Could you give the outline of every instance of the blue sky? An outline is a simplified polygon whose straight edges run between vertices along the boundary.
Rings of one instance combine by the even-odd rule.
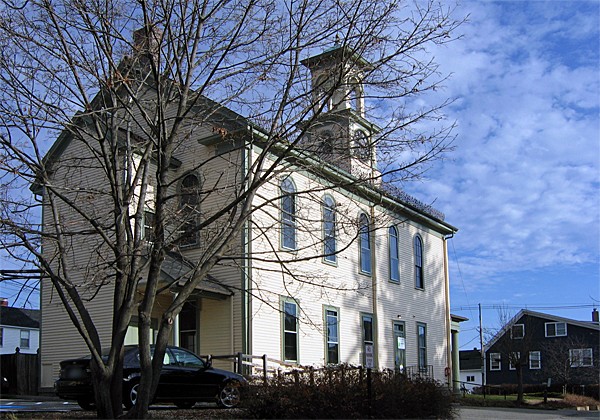
[[[456,150],[443,162],[435,164],[422,181],[405,186],[409,192],[445,212],[447,221],[461,229],[449,243],[452,312],[473,320],[462,324],[461,349],[479,347],[477,309],[464,309],[482,303],[484,328],[498,328],[498,305],[506,305],[513,314],[524,307],[574,319],[590,320],[592,307],[583,305],[600,304],[600,59],[600,2],[595,1],[463,1],[457,9],[458,14],[469,15],[469,21],[460,28],[463,39],[433,51],[442,71],[454,73],[441,94],[457,99],[447,112],[450,119],[457,122]]]

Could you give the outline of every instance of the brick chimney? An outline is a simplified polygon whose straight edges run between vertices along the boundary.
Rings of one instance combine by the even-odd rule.
[[[597,309],[595,307],[592,312],[592,322],[599,323],[599,313]]]
[[[151,26],[149,27],[143,27],[133,32],[133,39],[134,57],[137,57],[143,65],[149,65],[151,59],[156,63],[158,59],[160,50],[160,40],[163,32],[155,26]]]

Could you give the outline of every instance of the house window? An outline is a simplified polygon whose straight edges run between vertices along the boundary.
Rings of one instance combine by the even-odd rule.
[[[524,324],[516,324],[511,327],[511,338],[514,339],[523,339],[525,334],[525,331]]]
[[[400,321],[393,321],[393,332],[394,362],[395,370],[403,373],[406,365],[406,348],[405,327],[405,323]]]
[[[466,380],[468,382],[475,382],[475,376],[473,375],[467,375]]]
[[[592,348],[587,348],[583,349],[569,349],[569,354],[570,366],[575,368],[580,367],[589,367],[593,366],[593,357]]]
[[[391,226],[389,229],[389,271],[390,281],[399,282],[399,257],[398,236],[398,232],[395,226]]]
[[[325,308],[326,339],[326,364],[339,364],[339,311],[335,308]]]
[[[359,220],[359,235],[360,257],[360,266],[361,272],[367,274],[371,275],[371,248],[370,229],[369,220],[365,214],[361,214]]]
[[[529,354],[529,369],[536,370],[542,369],[541,368],[541,352],[539,351],[530,351]]]
[[[293,299],[284,299],[282,302],[282,319],[283,341],[283,357],[284,361],[293,362],[298,362],[298,331],[299,327],[298,320],[298,305]]]
[[[493,371],[497,371],[501,370],[501,354],[499,353],[491,353],[489,354],[490,360],[490,370]]]
[[[331,197],[325,196],[323,200],[323,224],[324,246],[324,260],[328,262],[335,263],[337,259],[336,252],[336,223],[335,202]]]
[[[281,243],[283,248],[288,249],[296,249],[296,188],[290,177],[286,177],[282,182],[280,186],[281,192]]]
[[[414,253],[415,275],[415,287],[419,289],[424,289],[423,270],[423,247],[421,238],[417,235],[414,239]]]
[[[513,352],[510,354],[509,361],[509,370],[514,370],[516,369],[516,365],[520,362],[520,352]]]
[[[545,324],[545,337],[554,337],[567,336],[567,324],[563,322],[550,322]]]
[[[20,330],[20,348],[28,349],[30,346],[30,331],[28,330]]]
[[[427,367],[427,349],[426,328],[426,324],[421,323],[417,323],[417,331],[418,353],[418,366],[420,371],[426,371]]]
[[[362,314],[361,318],[362,326],[362,331],[363,343],[362,347],[363,357],[363,364],[366,364],[366,349],[367,345],[374,346],[374,337],[373,333],[374,329],[373,320],[373,316],[370,314]]]
[[[180,192],[180,213],[182,220],[181,238],[180,243],[183,246],[193,246],[198,244],[197,220],[199,215],[200,195],[200,185],[199,178],[193,174],[189,174],[182,178]]]
[[[144,211],[143,226],[143,238],[148,242],[154,242],[155,238],[154,233],[154,213],[150,211]]]

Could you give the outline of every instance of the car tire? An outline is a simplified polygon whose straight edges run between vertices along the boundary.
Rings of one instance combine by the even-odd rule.
[[[137,396],[139,387],[139,380],[132,380],[125,388],[126,392],[124,394],[123,399],[123,403],[126,409],[129,410],[134,406],[137,400]]]
[[[94,401],[86,398],[87,399],[79,399],[78,398],[77,403],[83,410],[88,411],[95,410],[96,406]]]
[[[225,408],[231,408],[235,407],[240,403],[241,397],[240,385],[239,382],[233,381],[229,381],[223,385],[219,391],[217,398],[217,403],[220,407]]]
[[[184,400],[182,401],[175,401],[174,404],[180,409],[189,409],[193,407],[196,403],[195,401]]]

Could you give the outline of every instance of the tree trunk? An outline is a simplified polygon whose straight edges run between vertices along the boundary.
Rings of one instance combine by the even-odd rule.
[[[517,401],[518,405],[523,404],[523,382],[522,365],[523,364],[519,363],[516,370],[517,376]]]

